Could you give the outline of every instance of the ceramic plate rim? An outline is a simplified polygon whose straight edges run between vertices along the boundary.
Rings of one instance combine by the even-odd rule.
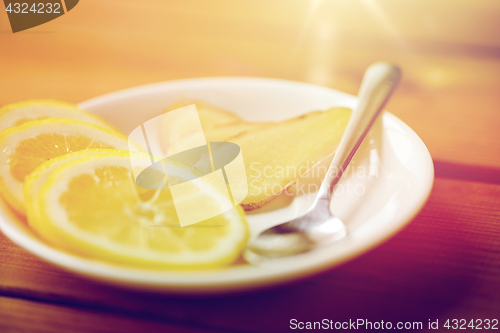
[[[25,229],[16,222],[9,222],[15,216],[4,202],[0,207],[0,228],[5,235],[18,245],[24,248],[33,254],[59,267],[102,281],[138,289],[149,289],[186,294],[193,293],[210,294],[253,289],[280,284],[306,277],[337,266],[370,250],[391,237],[410,222],[419,212],[429,197],[434,179],[434,173],[432,159],[425,145],[415,132],[401,120],[388,112],[384,112],[384,117],[396,123],[420,145],[424,153],[422,158],[428,169],[428,174],[419,194],[419,199],[392,228],[388,228],[385,232],[354,248],[341,254],[312,265],[305,270],[289,269],[270,272],[265,270],[260,272],[253,267],[247,265],[234,267],[223,271],[231,270],[230,274],[220,274],[220,270],[204,272],[204,279],[199,279],[199,271],[188,272],[154,271],[132,268],[119,267],[114,265],[78,257],[60,250],[51,247],[28,233]],[[199,78],[168,81],[138,86],[106,94],[80,103],[80,107],[89,109],[102,103],[121,99],[124,96],[139,95],[144,92],[158,89],[162,90],[173,85],[181,85],[204,84],[232,80],[236,82],[251,82],[255,83],[297,85],[314,89],[320,89],[353,99],[351,95],[335,90],[306,83],[277,79],[246,77],[216,77],[214,78]],[[248,275],[249,270],[257,271],[252,274]]]

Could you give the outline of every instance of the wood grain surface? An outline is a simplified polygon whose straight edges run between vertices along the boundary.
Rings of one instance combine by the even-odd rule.
[[[80,332],[84,333],[91,332],[109,332],[124,333],[129,332],[134,333],[139,331],[148,332],[191,333],[211,332],[215,333],[219,331],[208,328],[199,329],[191,327],[181,326],[169,323],[126,316],[112,314],[89,310],[76,309],[70,307],[31,301],[23,299],[4,297],[0,296],[0,332]]]
[[[413,222],[393,239],[355,260],[312,279],[277,289],[223,297],[185,298],[129,291],[85,279],[59,269],[34,257],[0,234],[0,332],[154,332],[288,332],[290,319],[312,321],[326,318],[338,321],[361,318],[372,320],[403,321],[490,318],[500,318],[500,41],[500,2],[493,0],[470,1],[462,0],[408,0],[404,1],[340,0],[270,0],[265,2],[221,0],[145,1],[123,0],[85,0],[67,14],[47,24],[16,34],[11,33],[6,14],[0,5],[0,105],[27,99],[56,98],[76,103],[106,93],[142,84],[191,77],[222,76],[263,76],[309,82],[356,94],[364,69],[373,62],[385,59],[400,64],[404,73],[403,81],[387,108],[414,129],[428,147],[435,162],[437,178],[429,201]]]
[[[287,332],[291,318],[307,321],[330,319],[340,321],[360,318],[390,321],[423,321],[452,318],[496,318],[500,312],[500,208],[498,204],[500,185],[437,178],[428,203],[415,220],[398,235],[378,248],[349,263],[307,281],[273,290],[220,297],[184,298],[159,294],[134,292],[90,281],[63,271],[34,257],[1,236],[0,269],[0,294],[9,299],[19,299],[71,308],[75,316],[87,316],[90,311],[137,319],[137,327],[142,327],[141,319],[178,324],[194,329],[207,328],[230,332]],[[69,326],[74,319],[73,314],[66,319],[55,311],[48,311],[47,316],[54,316]],[[101,327],[106,328],[108,316],[96,316],[95,321],[102,320]],[[12,315],[0,321],[16,317]]]

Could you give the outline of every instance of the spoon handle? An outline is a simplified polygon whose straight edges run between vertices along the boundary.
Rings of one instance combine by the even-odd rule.
[[[370,66],[365,72],[358,96],[358,103],[352,113],[335,155],[333,159],[327,174],[323,182],[324,188],[329,190],[317,197],[325,197],[329,199],[332,192],[360,145],[383,108],[400,79],[401,75],[401,70],[395,65],[384,62],[379,62]]]

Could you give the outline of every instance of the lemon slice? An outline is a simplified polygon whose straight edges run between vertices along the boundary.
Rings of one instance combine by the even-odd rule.
[[[25,210],[22,186],[26,177],[38,166],[44,162],[58,156],[64,155],[71,152],[92,148],[105,148],[128,149],[128,139],[119,133],[106,128],[79,121],[66,119],[47,119],[27,122],[19,126],[6,129],[0,133],[0,191],[2,195],[12,208],[22,215],[25,215]]]
[[[34,171],[29,174],[25,180],[23,187],[24,200],[29,224],[35,230],[39,230],[40,226],[36,224],[39,219],[39,215],[38,194],[45,183],[54,170],[68,162],[84,157],[102,153],[108,153],[114,150],[109,149],[88,149],[85,150],[74,152],[54,158],[39,165]]]
[[[247,241],[249,232],[243,211],[240,207],[231,209],[222,214],[190,226],[180,227],[172,197],[168,189],[142,189],[135,184],[128,151],[114,151],[109,153],[96,154],[65,162],[52,173],[38,195],[39,220],[36,224],[40,235],[52,244],[86,256],[133,266],[160,267],[198,268],[233,263],[239,256]],[[193,175],[188,169],[172,164],[169,169],[176,177],[187,178]],[[134,167],[146,168],[151,164],[150,157],[146,155],[135,155]],[[209,184],[205,184],[199,188],[214,197],[219,195],[216,189]]]
[[[30,101],[27,101],[9,104],[0,108],[0,131],[10,127],[21,125],[30,120],[40,120],[50,118],[66,118],[83,121],[89,123],[114,129],[115,128],[103,119],[70,103],[53,100],[34,100]]]

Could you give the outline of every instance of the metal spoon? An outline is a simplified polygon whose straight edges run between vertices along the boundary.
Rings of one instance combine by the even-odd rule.
[[[248,261],[255,262],[268,258],[282,257],[306,252],[317,247],[332,243],[346,236],[347,230],[343,222],[332,214],[329,207],[333,190],[371,127],[383,108],[400,79],[401,71],[397,66],[389,63],[380,62],[372,65],[365,72],[358,96],[358,105],[353,111],[338,148],[312,207],[303,215],[295,219],[270,228],[261,233],[251,240],[244,255]]]

